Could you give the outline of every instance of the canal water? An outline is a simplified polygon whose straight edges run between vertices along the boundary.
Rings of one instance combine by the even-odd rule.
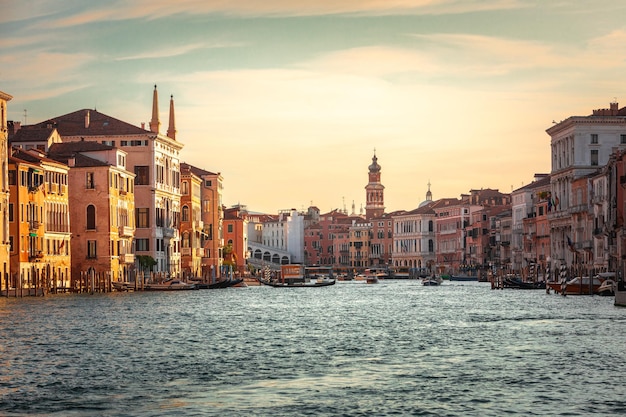
[[[256,287],[195,291],[64,295],[35,298],[0,299],[0,416],[489,416],[520,415],[555,416],[626,415],[626,309],[615,308],[610,297],[547,295],[544,290],[491,290],[489,284],[446,282],[438,287],[423,287],[419,281],[386,281],[379,284],[339,283],[331,287],[295,289]]]

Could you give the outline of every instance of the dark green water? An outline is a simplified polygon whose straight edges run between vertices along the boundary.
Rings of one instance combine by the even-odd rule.
[[[626,415],[626,309],[613,307],[613,298],[547,295],[544,290],[491,290],[487,283],[445,283],[439,287],[424,287],[417,281],[385,281],[377,285],[339,283],[332,287],[295,289],[257,287],[166,293],[125,293],[101,295],[77,295],[0,300],[0,415],[81,416],[490,416],[523,415],[551,416]]]

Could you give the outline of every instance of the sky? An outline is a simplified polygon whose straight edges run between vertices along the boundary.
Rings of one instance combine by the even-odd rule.
[[[153,85],[158,86],[162,134],[167,130],[170,94],[174,97],[178,140],[184,144],[180,160],[224,176],[223,204],[245,204],[249,210],[268,213],[314,205],[321,210],[364,208],[369,165],[375,152],[385,188],[385,212],[414,209],[424,200],[429,185],[434,199],[459,197],[473,189],[492,188],[508,193],[531,182],[536,173],[550,173],[550,138],[545,129],[569,116],[585,116],[616,101],[626,102],[626,3],[589,0],[223,0],[136,0],[132,1],[34,0],[0,0],[0,90],[15,97],[8,104],[8,119],[30,124],[89,107],[137,126],[151,119]]]

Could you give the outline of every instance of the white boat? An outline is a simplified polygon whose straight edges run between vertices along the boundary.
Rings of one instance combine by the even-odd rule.
[[[616,292],[617,288],[617,282],[612,279],[609,278],[604,281],[597,290],[596,293],[597,294],[601,296],[614,296]]]
[[[422,280],[422,284],[425,286],[437,286],[441,284],[443,280],[439,277],[434,276],[430,276],[428,277],[424,277]]]

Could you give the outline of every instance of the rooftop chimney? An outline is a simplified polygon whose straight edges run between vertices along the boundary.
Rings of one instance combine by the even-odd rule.
[[[87,110],[85,115],[85,119],[84,124],[85,129],[88,129],[90,124],[90,112],[91,111]]]

